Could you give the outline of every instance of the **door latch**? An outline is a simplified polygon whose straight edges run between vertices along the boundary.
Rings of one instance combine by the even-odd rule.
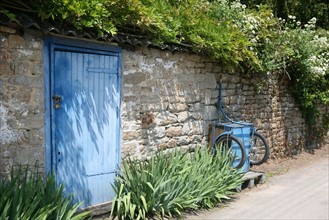
[[[54,108],[57,109],[61,108],[62,96],[58,95],[54,95],[53,97],[52,95],[53,105],[54,103]]]

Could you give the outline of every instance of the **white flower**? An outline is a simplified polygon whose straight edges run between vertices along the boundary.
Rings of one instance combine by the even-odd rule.
[[[314,66],[316,67],[311,67],[311,71],[317,75],[325,75],[326,73],[325,69],[326,71],[326,69],[322,67]]]
[[[314,17],[308,22],[315,24],[317,20],[316,17]]]

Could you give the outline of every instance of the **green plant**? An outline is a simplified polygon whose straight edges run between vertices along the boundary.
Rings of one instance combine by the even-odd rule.
[[[181,211],[188,209],[198,209],[202,207],[209,208],[225,199],[229,199],[228,195],[232,194],[235,189],[241,184],[241,176],[237,171],[232,169],[232,163],[229,152],[219,154],[215,157],[208,151],[198,147],[194,153],[188,154],[183,154],[179,149],[167,154],[160,152],[147,161],[135,161],[127,160],[123,162],[123,167],[121,172],[121,176],[117,178],[113,186],[117,194],[112,204],[111,217],[117,216],[120,219],[144,219],[154,215],[163,217],[164,216],[181,215]]]
[[[43,19],[51,19],[54,21],[61,22],[62,25],[69,26],[73,26],[79,30],[85,28],[91,28],[98,32],[101,35],[109,33],[115,34],[117,29],[113,23],[109,18],[111,14],[111,12],[107,6],[109,1],[105,0],[86,0],[82,1],[78,0],[57,0],[55,1],[38,1],[39,4],[31,3],[37,10],[39,16]]]
[[[16,172],[12,168],[10,179],[2,178],[0,182],[0,219],[4,219],[8,220],[15,219],[27,219],[44,220],[48,219],[65,220],[69,219],[74,220],[84,219],[91,213],[86,212],[75,215],[78,208],[81,204],[72,204],[71,198],[65,198],[63,195],[63,186],[56,186],[54,175],[50,175],[44,180],[40,175],[31,173],[28,168],[24,169],[20,166]]]

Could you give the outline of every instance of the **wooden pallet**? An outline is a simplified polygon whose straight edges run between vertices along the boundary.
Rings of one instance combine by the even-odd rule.
[[[251,171],[249,171],[245,173],[242,178],[243,182],[238,188],[237,190],[240,191],[245,188],[249,188],[253,187],[258,184],[261,184],[265,182],[265,173],[261,172]]]

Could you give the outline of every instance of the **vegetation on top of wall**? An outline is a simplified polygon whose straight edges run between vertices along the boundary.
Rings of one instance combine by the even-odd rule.
[[[83,0],[46,0],[28,1],[22,5],[23,0],[4,0],[0,5],[0,13],[12,16],[9,10],[21,8],[25,11],[35,11],[40,18],[54,22],[59,26],[93,30],[100,35],[108,35],[123,32],[148,37],[156,44],[160,45],[166,43],[183,43],[191,45],[195,52],[220,60],[229,66],[240,67],[241,71],[247,74],[274,72],[280,74],[287,74],[291,79],[291,85],[292,91],[309,125],[314,122],[318,113],[318,106],[329,104],[329,91],[328,80],[329,74],[328,19],[328,4],[323,0],[288,1],[274,1],[242,0],[246,5],[237,0]],[[319,17],[322,29],[316,27],[317,18],[312,18],[313,13]],[[268,4],[257,5],[264,2]],[[292,15],[288,13],[295,13],[298,15]]]
[[[318,20],[317,25],[327,30],[329,26],[329,4],[327,0],[241,0],[241,3],[245,4],[249,7],[257,7],[262,4],[268,5],[272,10],[275,16],[284,19],[288,19],[289,15],[295,15],[297,20],[301,21],[302,24],[305,24],[315,16]]]

